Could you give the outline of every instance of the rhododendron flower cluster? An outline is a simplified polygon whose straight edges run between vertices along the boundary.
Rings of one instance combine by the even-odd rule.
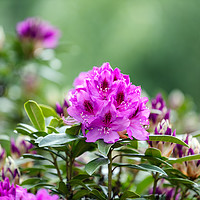
[[[76,78],[74,83],[75,89],[72,89],[69,94],[69,101],[71,102],[71,106],[67,110],[70,116],[74,117],[78,121],[82,123],[83,129],[87,129],[89,131],[85,134],[87,142],[94,142],[99,139],[103,139],[107,143],[113,143],[119,140],[120,137],[118,132],[123,131],[127,132],[129,138],[133,139],[133,137],[139,140],[148,140],[149,133],[146,131],[144,126],[149,124],[148,118],[150,113],[149,109],[146,106],[148,99],[147,97],[141,97],[141,87],[132,84],[128,75],[123,75],[117,67],[114,71],[108,63],[104,63],[101,67],[95,67],[90,71],[81,73],[78,78]]]
[[[60,198],[56,195],[51,196],[45,189],[40,189],[37,193],[36,195],[27,192],[27,189],[25,189],[18,185],[14,186],[14,184],[10,185],[9,179],[7,177],[5,180],[0,182],[0,200],[48,200],[57,200]]]
[[[27,18],[27,19],[23,21],[18,23],[16,28],[19,38],[24,42],[29,42],[34,44],[35,48],[55,48],[57,45],[60,34],[59,30],[52,26],[47,22],[41,20],[37,18]]]

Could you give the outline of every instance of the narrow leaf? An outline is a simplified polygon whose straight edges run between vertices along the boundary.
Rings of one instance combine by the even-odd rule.
[[[140,165],[133,164],[129,164],[117,163],[113,163],[113,166],[120,167],[128,167],[134,169],[146,171],[157,172],[162,174],[167,175],[162,169],[154,165],[146,164],[138,164]]]
[[[180,144],[184,146],[189,147],[186,143],[179,139],[173,136],[163,135],[153,135],[149,136],[149,141],[160,141],[173,143]]]
[[[86,163],[85,169],[88,174],[91,175],[101,166],[104,165],[109,164],[109,160],[106,158],[100,157],[102,158],[97,158],[91,161],[87,164]]]
[[[113,144],[106,143],[102,140],[98,140],[97,143],[98,149],[100,152],[101,153],[105,156],[107,156],[111,147]]]
[[[0,140],[3,140],[10,141],[10,140],[9,136],[5,135],[0,135]]]
[[[81,139],[82,138],[77,136],[71,135],[65,133],[53,134],[55,133],[51,134],[50,134],[41,139],[41,141],[39,143],[39,147],[52,146],[53,148],[53,146],[67,143],[77,140]]]
[[[103,196],[102,195],[97,189],[94,189],[89,193],[92,194],[98,199],[101,200],[105,200],[107,199]]]
[[[171,164],[177,163],[181,163],[187,161],[196,160],[200,160],[200,154],[196,154],[198,155],[192,155],[179,158],[175,159],[171,159],[167,161]]]
[[[120,200],[126,200],[128,198],[138,198],[141,196],[136,193],[132,191],[125,191],[121,197],[120,196]]]
[[[27,114],[30,120],[37,130],[41,131],[45,131],[45,123],[44,116],[41,109],[37,103],[35,101],[29,100],[30,101],[26,102],[24,106]]]
[[[23,154],[23,157],[26,158],[30,158],[36,160],[47,160],[51,162],[52,162],[52,161],[48,159],[43,156],[36,154]]]

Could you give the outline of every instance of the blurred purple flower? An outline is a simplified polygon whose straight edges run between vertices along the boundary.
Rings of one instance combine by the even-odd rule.
[[[6,153],[5,148],[4,150],[0,144],[0,172],[4,164],[6,156]]]
[[[86,134],[87,142],[94,142],[99,139],[103,139],[107,143],[115,143],[121,136],[126,137],[124,134],[128,133],[128,135],[132,140],[134,136],[138,140],[148,140],[148,133],[145,129],[144,126],[149,124],[148,119],[150,111],[146,106],[148,99],[141,97],[141,88],[138,86],[132,85],[128,75],[123,75],[117,67],[114,71],[108,63],[104,63],[101,67],[94,67],[90,72],[82,72],[74,82],[75,89],[72,89],[69,93],[69,99],[71,106],[67,110],[70,116],[74,117],[78,121],[82,123],[83,127],[90,131]]]
[[[166,106],[166,104],[161,94],[159,94],[161,93],[157,94],[156,98],[152,99],[152,104],[151,108],[153,112],[152,111],[149,117],[149,119],[151,123],[150,123],[153,128],[154,129],[161,120],[162,122],[162,119],[166,119],[169,120],[170,116],[170,111]]]
[[[181,192],[180,194],[181,190],[179,189],[177,193],[177,195],[176,193],[176,189],[175,188],[171,188],[167,187],[166,188],[162,187],[164,183],[164,179],[163,179],[159,181],[161,182],[160,183],[159,185],[161,186],[157,187],[156,188],[155,194],[158,195],[164,195],[166,200],[179,200],[181,196]],[[152,187],[149,191],[149,194],[153,194],[153,189]],[[175,198],[174,196],[176,194]]]
[[[19,182],[20,176],[20,172],[18,168],[13,159],[9,156],[7,157],[9,158],[6,158],[5,164],[2,169],[2,179],[5,180],[6,178],[7,176],[11,182],[15,184],[18,184]]]
[[[19,37],[22,41],[33,43],[35,47],[42,48],[54,48],[57,46],[58,40],[60,36],[60,31],[45,21],[43,21],[37,18],[28,18],[23,21],[18,23],[16,27],[17,33]]]
[[[52,196],[44,189],[40,189],[37,193],[36,195],[27,192],[27,189],[25,189],[18,185],[14,186],[14,184],[10,185],[9,179],[7,178],[5,178],[5,180],[0,182],[0,200],[48,200],[57,200],[59,199],[58,195],[54,195]]]
[[[62,116],[66,116],[67,117],[68,116],[67,111],[68,106],[69,108],[69,104],[65,98],[62,107],[57,101],[56,105],[56,109],[55,107],[57,114],[59,114],[62,118]]]
[[[188,134],[186,135],[185,135],[183,140],[190,148],[177,144],[174,149],[173,154],[174,157],[179,158],[187,156],[192,155],[200,154],[200,145],[197,139]],[[191,179],[193,180],[197,179],[200,175],[200,160],[190,160],[192,161],[187,161],[180,164],[181,163],[175,163],[173,166]]]
[[[15,141],[12,137],[11,142],[11,154],[14,159],[16,159],[20,157],[25,153],[35,153],[35,151],[31,151],[31,150],[34,146],[29,142],[30,138],[31,137],[25,136],[18,136],[16,140],[16,143]]]
[[[148,141],[150,147],[153,147],[159,149],[161,152],[162,156],[169,157],[173,151],[173,150],[176,145],[175,143],[166,142],[158,141]],[[170,125],[168,120],[163,119],[157,126],[155,129],[154,134],[157,135],[163,135],[176,136],[176,131],[175,129],[173,133]]]

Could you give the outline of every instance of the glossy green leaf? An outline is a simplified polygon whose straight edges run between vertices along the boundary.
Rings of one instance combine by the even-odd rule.
[[[161,154],[160,150],[155,148],[149,148],[145,151],[145,155],[148,156],[161,158],[162,157]]]
[[[88,174],[91,175],[101,166],[104,165],[109,164],[109,160],[106,158],[100,157],[102,158],[97,158],[93,160],[86,164],[85,169]]]
[[[68,194],[69,192],[65,183],[63,182],[59,182],[59,185],[58,190],[62,192],[64,194]]]
[[[167,178],[167,180],[169,180],[172,184],[176,185],[178,182],[178,184],[189,185],[193,185],[197,187],[198,187],[198,184],[188,179],[180,178]]]
[[[15,132],[16,132],[23,135],[28,135],[28,137],[31,133],[35,132],[39,131],[38,130],[31,126],[26,124],[20,123],[18,124],[17,125],[17,126],[15,130]]]
[[[73,135],[78,135],[79,132],[81,128],[81,125],[75,125],[71,127],[66,129],[65,132],[65,133]]]
[[[79,140],[78,142],[73,145],[72,153],[72,157],[75,158],[81,155],[85,152],[87,151],[91,151],[95,149],[96,145],[93,143],[88,143],[84,141],[86,140]]]
[[[141,196],[136,193],[132,191],[125,191],[120,198],[120,200],[126,200],[128,198],[132,198],[130,199],[134,198],[138,198]]]
[[[53,134],[50,134],[41,139],[39,143],[39,147],[43,147],[48,146],[55,147],[53,146],[63,144],[67,143],[77,140],[78,140],[82,138],[77,136],[67,134],[65,133],[61,133],[57,134],[51,133]]]
[[[160,150],[155,148],[149,148],[145,151],[145,155],[153,158],[162,158]],[[159,166],[162,162],[158,161],[160,160],[152,159],[148,159],[148,160],[151,164]]]
[[[171,159],[167,161],[171,164],[177,163],[181,163],[187,161],[196,160],[200,160],[200,154],[196,154],[198,155],[192,155],[179,158],[175,159]]]
[[[164,175],[167,175],[165,171],[164,171],[159,167],[154,165],[146,164],[141,164],[135,165],[137,164],[131,164],[117,163],[113,163],[113,166],[120,167],[128,167],[134,169],[140,170],[153,172],[157,172]]]
[[[92,189],[84,183],[83,182],[83,181],[77,179],[74,179],[70,180],[70,185],[72,186],[76,185],[81,186],[87,190],[90,191],[92,191]]]
[[[45,131],[45,122],[43,113],[41,109],[37,103],[34,101],[30,100],[26,102],[24,106],[27,114],[30,120],[37,130],[41,131]]]
[[[10,140],[9,136],[5,135],[0,135],[0,140],[3,140],[10,141]]]
[[[188,145],[186,143],[179,139],[173,136],[163,135],[152,135],[150,136],[149,137],[149,141],[160,141],[173,143],[180,144],[184,146],[188,147]]]
[[[59,117],[55,110],[51,107],[46,105],[40,104],[39,105],[43,113],[45,118],[51,117],[52,116],[58,118],[59,118]]]
[[[79,190],[74,194],[72,199],[74,200],[81,199],[81,197],[85,197],[83,196],[88,195],[88,190],[84,189],[80,189],[82,190]]]
[[[97,143],[98,149],[100,153],[101,153],[105,156],[107,156],[109,152],[111,147],[113,144],[107,143],[106,143],[102,140],[98,140]]]
[[[95,199],[104,200],[108,199],[104,197],[97,189],[94,189],[89,193],[95,196],[97,198]]]
[[[23,154],[23,157],[26,158],[30,158],[36,160],[47,160],[51,162],[52,161],[48,159],[41,155],[35,154]]]

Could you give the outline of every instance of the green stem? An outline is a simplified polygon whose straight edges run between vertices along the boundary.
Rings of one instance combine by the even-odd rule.
[[[108,158],[110,162],[108,165],[108,200],[111,200],[112,186],[112,150],[110,150],[108,154]]]
[[[157,171],[155,175],[153,175],[154,180],[153,191],[153,195],[155,195],[157,186],[157,181],[158,183],[159,177],[158,179],[159,173]]]
[[[51,155],[53,159],[53,163],[57,171],[58,176],[61,182],[63,182],[63,179],[61,174],[57,163],[57,159],[53,154],[52,152]]]

